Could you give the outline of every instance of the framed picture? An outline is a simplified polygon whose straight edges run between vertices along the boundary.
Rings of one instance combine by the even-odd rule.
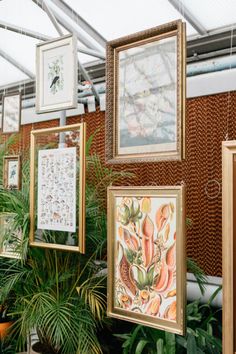
[[[3,257],[20,259],[21,258],[20,249],[19,249],[22,242],[22,236],[21,231],[16,229],[15,224],[15,220],[16,214],[14,213],[0,213],[0,256]]]
[[[33,246],[73,251],[83,253],[85,252],[85,157],[86,127],[85,123],[31,131],[31,149],[30,172],[30,245]],[[65,143],[61,144],[61,138]]]
[[[222,143],[222,265],[223,287],[223,322],[222,326],[223,332],[223,353],[232,354],[236,353],[236,240],[236,163],[236,141],[226,141]]]
[[[3,187],[6,189],[20,189],[21,187],[21,160],[20,155],[13,155],[11,156],[4,156],[3,163]]]
[[[15,94],[11,94],[3,95],[2,112],[2,133],[6,134],[11,133],[16,133],[20,131],[21,111],[21,96],[20,92]]]
[[[108,192],[108,316],[133,322],[163,330],[180,334],[184,334],[185,328],[186,285],[186,259],[185,236],[185,191],[183,186],[176,187],[109,187]]]
[[[185,154],[184,148],[185,136],[185,121],[186,43],[185,24],[180,20],[114,40],[107,43],[107,76],[106,133],[106,161],[112,163],[122,163],[149,162],[163,160],[181,160]]]
[[[68,109],[77,107],[77,39],[72,35],[68,35],[54,40],[41,43],[36,46],[36,112],[41,113]]]

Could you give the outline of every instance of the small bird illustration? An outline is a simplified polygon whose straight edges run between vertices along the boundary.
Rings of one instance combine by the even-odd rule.
[[[50,88],[52,88],[53,84],[54,86],[59,79],[59,76],[55,76],[52,81]]]
[[[14,178],[15,174],[16,176],[16,171],[14,169],[11,171],[10,178],[10,179]],[[15,166],[14,165],[14,167],[15,167]]]

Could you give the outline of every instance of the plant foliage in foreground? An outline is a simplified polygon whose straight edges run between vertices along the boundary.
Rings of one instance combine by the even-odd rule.
[[[131,333],[115,335],[124,341],[123,346],[123,354],[194,354],[220,354],[222,351],[222,344],[220,339],[222,332],[221,324],[216,314],[221,310],[214,309],[211,304],[215,297],[221,289],[221,287],[219,287],[212,296],[208,303],[201,305],[199,299],[187,305],[187,327],[186,336],[182,336],[146,327],[139,325],[134,327]]]
[[[97,328],[102,325],[106,306],[106,288],[104,275],[99,275],[101,261],[106,254],[106,216],[104,202],[104,197],[107,186],[124,177],[129,178],[129,174],[123,172],[119,173],[103,167],[97,155],[87,156],[87,173],[90,177],[86,185],[86,238],[87,246],[86,255],[57,251],[48,249],[32,248],[28,247],[29,223],[29,162],[27,158],[23,162],[22,171],[23,175],[22,190],[6,191],[0,187],[0,212],[13,212],[17,214],[15,221],[16,227],[20,227],[22,231],[23,242],[19,250],[23,260],[4,259],[0,258],[0,302],[7,301],[10,305],[10,312],[16,319],[12,329],[11,337],[16,339],[19,349],[23,349],[27,336],[32,329],[36,329],[41,342],[49,353],[75,354],[103,353],[97,337]],[[92,144],[90,139],[88,144]]]

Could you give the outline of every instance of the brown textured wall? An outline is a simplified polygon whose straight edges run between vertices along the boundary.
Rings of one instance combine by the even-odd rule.
[[[132,182],[136,185],[175,185],[184,182],[187,189],[187,215],[192,221],[192,227],[187,230],[187,255],[196,260],[201,267],[210,275],[221,275],[222,244],[221,239],[221,192],[218,196],[218,185],[215,181],[221,184],[221,142],[226,139],[227,131],[229,139],[236,139],[236,92],[195,98],[187,100],[186,135],[186,159],[182,162],[164,162],[144,164],[116,165],[113,169],[131,171],[135,173],[137,178]],[[98,110],[96,112],[68,119],[68,124],[84,121],[87,123],[87,132],[88,136],[98,128],[100,128],[95,136],[92,151],[98,153],[104,163],[105,135],[104,129],[105,113]],[[29,137],[31,129],[35,129],[56,126],[59,121],[52,121],[22,126],[21,130],[20,149],[29,146]],[[208,194],[214,198],[209,198],[205,191],[208,182]]]

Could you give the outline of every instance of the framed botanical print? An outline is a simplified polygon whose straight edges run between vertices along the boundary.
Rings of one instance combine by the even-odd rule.
[[[185,136],[185,120],[186,44],[185,24],[180,20],[114,40],[107,43],[107,78],[106,137],[106,161],[112,163],[149,162],[163,160],[181,160],[185,154],[184,148]]]
[[[19,132],[20,128],[21,114],[21,96],[20,92],[15,94],[11,94],[3,95],[2,112],[2,133],[6,134],[11,133],[15,133]]]
[[[222,143],[222,267],[223,289],[223,317],[222,321],[223,337],[223,354],[235,354],[236,350],[236,141],[226,141]]]
[[[108,192],[108,316],[117,318],[176,333],[183,334],[185,330],[186,284],[185,217],[185,191],[183,186],[176,187],[109,187]]]
[[[85,157],[86,127],[85,123],[68,125],[68,126],[37,130],[31,131],[31,149],[30,172],[30,245],[33,246],[85,253]],[[62,138],[65,143],[60,143]]]
[[[13,155],[11,156],[4,156],[3,163],[3,187],[6,189],[20,189],[21,187],[21,160],[20,155]]]
[[[41,43],[36,46],[36,112],[41,113],[68,109],[77,107],[77,39],[72,35],[68,35],[54,40]]]
[[[21,257],[20,247],[22,242],[22,235],[21,231],[16,228],[15,224],[15,220],[16,214],[14,213],[9,213],[3,212],[5,213],[0,213],[0,257],[3,257],[20,259]]]

